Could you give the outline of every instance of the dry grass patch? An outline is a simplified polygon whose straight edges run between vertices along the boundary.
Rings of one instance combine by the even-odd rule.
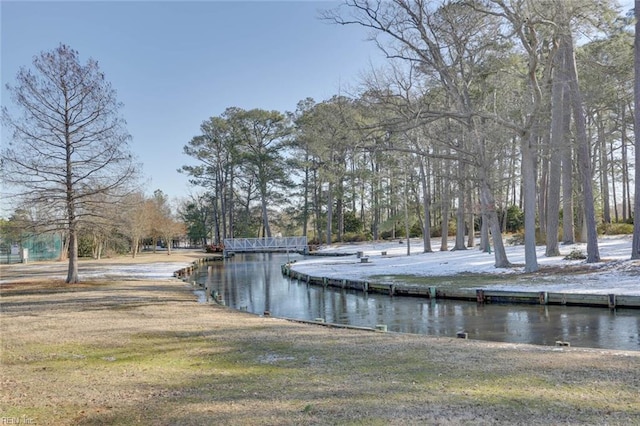
[[[3,288],[1,321],[2,333],[0,416],[6,418],[31,418],[39,424],[155,424],[311,425],[502,424],[640,424],[640,352],[550,348],[322,327],[260,317],[197,302],[189,287],[180,282],[103,281],[68,287],[42,282]]]

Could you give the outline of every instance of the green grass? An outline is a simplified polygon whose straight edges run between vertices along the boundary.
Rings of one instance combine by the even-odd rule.
[[[370,280],[386,283],[421,285],[426,287],[451,288],[465,288],[484,287],[497,284],[502,284],[524,282],[531,282],[531,278],[522,278],[517,276],[509,275],[467,274],[458,274],[454,276],[419,276],[407,274],[396,274],[392,275],[373,275]]]

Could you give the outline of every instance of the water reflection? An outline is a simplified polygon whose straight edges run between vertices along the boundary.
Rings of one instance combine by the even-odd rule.
[[[470,339],[553,345],[559,340],[570,342],[572,346],[640,350],[640,310],[610,310],[603,308],[586,308],[557,306],[492,304],[480,305],[474,302],[445,301],[372,294],[314,286],[282,276],[280,266],[290,260],[301,259],[299,255],[267,253],[238,255],[223,262],[215,262],[199,271],[197,279],[210,297],[218,294],[229,307],[259,314],[268,311],[275,316],[311,320],[323,317],[326,322],[361,326],[374,328],[378,324],[386,324],[389,331],[454,337],[460,331],[467,332]]]

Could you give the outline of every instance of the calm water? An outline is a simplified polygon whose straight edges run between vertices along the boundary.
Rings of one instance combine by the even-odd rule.
[[[206,295],[221,294],[227,306],[259,314],[269,311],[272,316],[311,320],[323,317],[326,322],[375,328],[379,324],[386,324],[389,331],[455,337],[457,332],[466,331],[470,339],[545,345],[553,345],[559,340],[570,342],[570,346],[634,350],[640,350],[640,311],[631,309],[611,311],[605,308],[588,308],[557,306],[491,304],[479,305],[475,302],[445,301],[362,293],[310,285],[281,275],[281,265],[289,260],[300,259],[299,255],[269,253],[265,254],[239,254],[222,262],[214,262],[198,271],[196,281],[205,288]]]

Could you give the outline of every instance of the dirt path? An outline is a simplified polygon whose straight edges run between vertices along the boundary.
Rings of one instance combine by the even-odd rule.
[[[1,423],[40,424],[267,425],[314,425],[337,424],[373,425],[440,424],[640,424],[640,352],[543,347],[341,329],[295,323],[237,312],[219,306],[197,303],[191,287],[175,279],[155,280],[94,279],[73,287],[45,277],[60,265],[46,272],[37,269],[3,268],[1,294],[0,326],[2,331],[0,418]],[[150,257],[135,262],[122,259],[105,261],[96,268],[124,262],[141,266],[163,261]],[[186,254],[175,262],[191,262],[196,254]]]

